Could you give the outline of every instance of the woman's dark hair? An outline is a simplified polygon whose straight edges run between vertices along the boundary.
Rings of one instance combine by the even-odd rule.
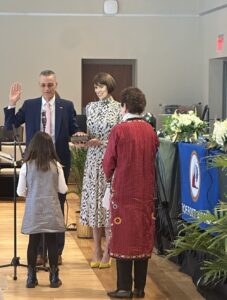
[[[56,164],[57,163],[55,162],[59,160],[55,150],[54,145],[52,139],[50,135],[44,132],[37,132],[33,137],[30,142],[28,146],[28,148],[25,154],[25,157],[24,162],[27,162],[33,160],[35,161],[36,166],[38,170],[45,171],[49,170],[51,161]]]
[[[122,90],[120,97],[121,106],[123,107],[125,103],[127,109],[129,113],[140,114],[144,111],[146,105],[146,101],[145,96],[140,89],[133,87],[129,87]]]
[[[96,85],[103,85],[107,86],[108,93],[114,92],[113,91],[116,87],[116,82],[114,78],[108,73],[103,72],[99,72],[93,79],[93,84]]]

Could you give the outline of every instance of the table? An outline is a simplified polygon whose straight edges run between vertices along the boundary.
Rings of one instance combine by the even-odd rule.
[[[168,234],[168,228],[165,214],[159,209],[164,198],[164,191],[167,196],[167,209],[176,237],[177,231],[177,225],[181,218],[186,222],[190,222],[199,210],[208,210],[212,212],[219,199],[223,199],[227,189],[226,173],[217,169],[209,169],[206,164],[207,160],[210,155],[214,155],[220,152],[207,150],[205,145],[199,145],[187,143],[180,143],[174,144],[166,139],[160,139],[160,143],[159,156],[157,166],[158,170],[162,173],[165,185],[161,185],[158,181],[158,189],[162,189],[159,194],[161,195],[158,199],[158,211],[157,216],[159,228],[157,232],[158,238],[158,242],[163,242],[165,238],[169,243],[165,243],[164,248],[167,249],[171,244],[170,237]],[[195,286],[202,274],[200,267],[200,263],[208,258],[207,254],[192,250],[185,252],[171,260],[180,265],[180,270],[192,277]],[[215,287],[198,287],[199,292],[208,300],[222,300],[227,299],[227,284],[221,284]],[[162,163],[160,166],[160,160]]]
[[[14,171],[13,162],[8,161],[5,159],[0,157],[0,187],[1,185],[0,194],[0,199],[8,200],[12,200],[14,196]],[[18,176],[20,169],[21,163],[18,163],[16,170],[17,175],[16,178],[16,186],[18,181]]]
[[[218,169],[214,168],[208,167],[208,160],[219,152],[208,150],[205,145],[201,145],[189,143],[182,143],[178,143],[179,160],[180,170],[180,178],[181,192],[180,199],[182,211],[181,215],[182,219],[188,222],[195,220],[198,214],[208,210],[212,213],[219,200],[219,176]],[[207,226],[205,224],[201,224],[201,228],[205,228]]]
[[[177,233],[177,226],[181,212],[180,193],[180,183],[179,162],[178,149],[177,144],[173,143],[168,140],[163,138],[159,138],[160,144],[156,161],[157,185],[157,189],[156,218],[156,227],[157,235],[156,246],[159,252],[162,253],[164,249],[169,248],[172,240],[176,237]]]

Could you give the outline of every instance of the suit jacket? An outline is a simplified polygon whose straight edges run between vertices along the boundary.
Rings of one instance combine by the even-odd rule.
[[[78,126],[76,120],[76,113],[72,102],[67,100],[56,98],[55,101],[55,147],[61,163],[64,167],[64,173],[67,179],[70,169],[71,157],[68,143],[70,139],[71,135],[78,131]],[[40,98],[25,100],[21,108],[15,114],[15,108],[8,109],[8,107],[4,108],[5,118],[5,126],[8,130],[12,129],[12,124],[14,124],[16,128],[25,123],[26,137],[26,145],[28,145],[31,139],[36,132],[40,130],[42,98],[38,97]]]

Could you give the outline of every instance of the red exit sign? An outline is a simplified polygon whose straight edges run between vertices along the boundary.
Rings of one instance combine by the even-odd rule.
[[[216,43],[216,51],[218,52],[222,52],[224,43],[224,34],[219,34],[221,35],[218,35]]]

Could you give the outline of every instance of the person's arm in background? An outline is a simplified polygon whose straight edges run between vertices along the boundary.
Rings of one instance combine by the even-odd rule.
[[[74,108],[73,104],[72,102],[72,106],[70,108],[69,124],[70,132],[70,136],[88,136],[86,132],[82,132],[78,125],[77,121],[76,112]],[[81,146],[82,148],[84,143],[77,142],[73,142],[76,144]]]
[[[68,190],[68,188],[66,184],[64,175],[62,167],[59,162],[57,162],[58,174],[58,192],[62,194],[65,194]]]
[[[72,102],[69,102],[68,115],[69,121],[68,119],[69,125],[69,132],[70,136],[71,136],[78,132],[79,128],[78,124],[77,123],[76,116],[76,112],[74,108],[74,106]]]
[[[102,143],[102,141],[97,138],[91,137],[89,130],[87,133],[89,138],[87,144],[86,142],[86,147],[93,147],[100,146]],[[89,113],[93,106],[92,103],[89,103],[86,107],[86,114],[87,118],[89,117]]]
[[[103,169],[106,177],[106,181],[109,182],[110,182],[114,173],[117,163],[117,142],[118,138],[117,137],[116,130],[115,126],[114,126],[111,131],[109,137],[107,147],[104,155],[103,164]]]
[[[5,120],[4,124],[7,129],[10,130],[12,129],[12,124],[14,124],[16,128],[18,127],[25,122],[24,113],[23,114],[23,109],[20,109],[16,116],[15,113],[15,111],[16,103],[20,100],[22,89],[21,85],[18,83],[13,83],[10,88],[9,99],[8,107],[5,107],[4,110],[5,116]]]
[[[26,164],[24,163],[21,168],[20,171],[18,183],[17,188],[17,193],[19,196],[26,197],[27,192],[26,181]]]
[[[9,108],[17,106],[16,105],[16,103],[20,100],[21,92],[22,94],[22,89],[21,85],[17,82],[15,83],[13,83],[10,88],[9,99],[9,106],[8,106]]]

